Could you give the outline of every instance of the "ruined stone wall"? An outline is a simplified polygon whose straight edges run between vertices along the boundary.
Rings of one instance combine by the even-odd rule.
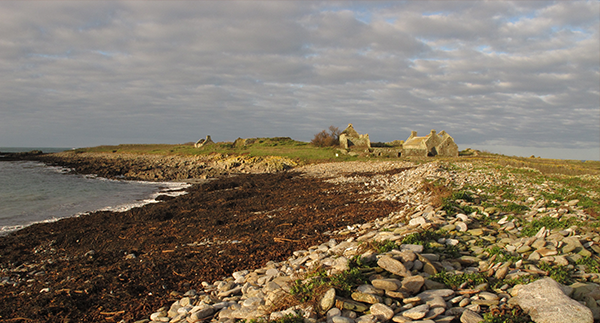
[[[401,154],[402,157],[427,157],[428,151],[425,149],[402,149]]]
[[[378,148],[372,148],[372,153],[374,156],[383,157],[400,157],[401,155],[401,149],[397,148],[381,147],[376,147]]]
[[[441,144],[436,147],[437,151],[438,156],[454,157],[458,157],[458,147],[456,143],[450,138],[445,139]]]

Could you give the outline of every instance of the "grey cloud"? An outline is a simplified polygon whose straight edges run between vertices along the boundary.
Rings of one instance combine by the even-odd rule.
[[[350,121],[376,141],[404,139],[412,128],[424,134],[432,128],[449,131],[459,143],[485,145],[502,143],[515,146],[568,147],[575,145],[598,150],[599,93],[598,2],[436,2],[418,1],[382,3],[374,2],[117,2],[0,2],[0,145],[92,145],[125,142],[186,142],[211,133],[216,140],[232,140],[238,137],[286,135],[305,141],[331,124],[343,127]]]

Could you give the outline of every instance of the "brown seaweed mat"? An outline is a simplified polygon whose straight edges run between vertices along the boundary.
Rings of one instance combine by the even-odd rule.
[[[358,194],[360,188],[351,186],[342,188],[319,180],[290,173],[231,176],[188,188],[188,194],[175,198],[165,197],[162,203],[152,204],[120,213],[102,212],[31,226],[0,239],[0,322],[106,322],[131,321],[149,317],[152,312],[173,301],[173,292],[184,293],[191,289],[201,289],[201,282],[219,280],[235,271],[262,267],[268,260],[283,261],[296,251],[331,239],[323,232],[389,215],[398,205],[391,202],[364,202],[365,194]]]

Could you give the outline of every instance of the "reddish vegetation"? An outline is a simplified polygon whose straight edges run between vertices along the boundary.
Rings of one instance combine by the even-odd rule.
[[[191,289],[200,289],[200,282],[219,280],[235,271],[260,267],[270,260],[280,261],[288,258],[293,252],[331,239],[323,232],[388,215],[397,206],[391,202],[360,203],[357,198],[358,187],[345,187],[343,193],[335,186],[317,179],[302,177],[295,173],[276,174],[246,175],[224,178],[190,188],[187,195],[121,213],[99,212],[77,218],[66,219],[53,223],[35,225],[0,239],[0,276],[9,278],[18,284],[0,286],[0,321],[21,322],[115,322],[123,319],[132,320],[146,318],[159,307],[169,304],[171,291],[183,293]],[[193,242],[214,241],[212,246],[198,246]],[[242,242],[221,244],[217,241],[237,240]]]

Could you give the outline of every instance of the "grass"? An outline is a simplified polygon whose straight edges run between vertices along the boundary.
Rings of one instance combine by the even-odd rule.
[[[368,279],[363,272],[362,268],[370,268],[371,264],[363,263],[358,256],[349,260],[349,269],[337,274],[329,276],[323,268],[318,268],[306,276],[306,279],[299,279],[295,281],[290,290],[290,294],[296,298],[300,303],[304,303],[308,302],[312,303],[317,301],[324,292],[333,287],[339,295],[349,297],[353,289],[362,284],[368,283]]]
[[[549,277],[550,277],[560,284],[569,285],[573,283],[574,279],[572,278],[573,270],[566,266],[556,265],[551,265],[545,262],[540,262],[538,267],[542,270],[547,271]]]
[[[566,219],[559,219],[546,216],[539,219],[536,219],[525,225],[521,233],[526,236],[534,236],[543,226],[547,229],[565,229],[570,227],[574,225],[585,225],[585,223],[582,223],[573,217]]]
[[[489,312],[484,314],[482,323],[531,323],[533,322],[528,314],[525,313],[519,306],[509,307],[505,305],[498,308],[492,308]]]
[[[446,211],[447,215],[454,215],[460,212],[461,213],[470,214],[478,211],[477,209],[466,205],[462,207],[456,200],[461,200],[473,203],[474,199],[468,192],[464,191],[459,191],[451,194],[449,197],[443,198],[442,206],[442,210]]]
[[[597,260],[591,257],[585,257],[578,259],[576,262],[577,265],[582,265],[586,267],[586,272],[589,273],[600,273],[600,262]]]
[[[503,262],[512,261],[513,263],[522,259],[523,258],[519,255],[514,255],[509,252],[506,250],[502,249],[496,245],[495,245],[491,248],[486,249],[483,251],[488,253],[490,257],[496,255],[496,257],[494,261],[497,263],[499,262]]]
[[[447,286],[455,290],[456,290],[461,286],[466,283],[465,288],[473,288],[478,285],[486,283],[489,283],[488,277],[483,273],[472,273],[452,274],[444,271],[430,277],[431,280],[442,283]]]
[[[309,143],[294,140],[287,137],[276,137],[274,138],[254,138],[246,139],[246,145],[240,145],[236,147],[233,142],[221,142],[199,148],[195,148],[192,143],[180,144],[125,144],[114,146],[102,146],[87,148],[82,148],[74,150],[75,153],[91,152],[94,153],[121,153],[144,154],[189,156],[206,155],[214,154],[241,155],[247,155],[251,157],[270,156],[282,156],[287,157],[303,164],[307,163],[327,161],[348,161],[357,160],[360,158],[347,155],[340,154],[336,158],[337,149],[332,147],[316,147]]]

